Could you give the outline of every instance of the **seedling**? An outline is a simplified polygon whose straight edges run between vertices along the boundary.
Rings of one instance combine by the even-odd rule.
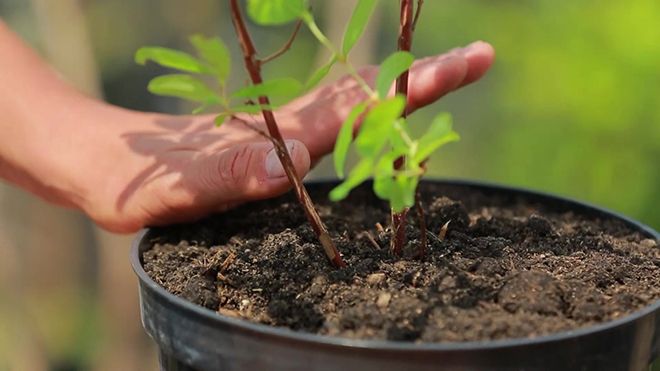
[[[408,71],[415,59],[410,51],[415,24],[420,14],[422,1],[418,0],[413,13],[413,0],[401,0],[401,23],[398,50],[383,61],[373,88],[363,79],[349,61],[349,54],[363,33],[378,0],[359,0],[349,21],[340,47],[333,45],[318,26],[306,0],[247,0],[247,13],[255,23],[265,26],[296,22],[292,36],[278,51],[264,58],[259,57],[244,20],[237,0],[228,0],[234,27],[251,84],[232,93],[228,93],[226,80],[230,73],[230,55],[225,45],[220,39],[194,35],[190,40],[196,51],[197,57],[182,51],[159,47],[145,47],[138,50],[135,57],[137,63],[144,64],[149,60],[184,73],[160,76],[153,79],[147,89],[154,94],[183,98],[200,104],[193,113],[214,109],[218,114],[215,121],[218,126],[228,119],[239,121],[272,142],[294,191],[330,261],[339,268],[345,265],[296,171],[278,127],[273,111],[276,107],[269,98],[277,97],[285,102],[301,95],[319,84],[335,65],[342,64],[364,91],[364,100],[355,105],[341,127],[334,149],[334,163],[337,174],[344,181],[330,192],[330,198],[335,201],[345,198],[353,189],[372,176],[375,195],[390,202],[393,213],[392,224],[392,251],[399,255],[406,237],[403,233],[408,209],[415,205],[417,184],[425,171],[425,163],[428,156],[444,144],[458,139],[458,135],[451,130],[451,117],[447,114],[438,115],[431,123],[426,133],[416,140],[411,136],[407,119],[406,100],[408,81]],[[262,66],[288,51],[303,24],[332,55],[327,63],[313,73],[304,84],[290,77],[264,80],[261,73]],[[262,114],[268,132],[262,130],[239,116],[239,114]],[[346,158],[352,146],[359,159],[356,165],[345,175]],[[214,90],[199,78],[211,76],[217,85]],[[419,207],[420,227],[424,228],[423,213]],[[353,140],[354,128],[362,120],[361,126]],[[396,82],[395,94],[390,94],[391,86]],[[424,239],[420,252],[427,247]]]

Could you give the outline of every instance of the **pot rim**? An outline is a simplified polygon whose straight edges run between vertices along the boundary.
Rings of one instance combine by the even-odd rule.
[[[226,327],[231,327],[233,331],[239,331],[282,341],[301,342],[307,345],[357,348],[388,351],[418,352],[441,351],[462,351],[480,349],[493,349],[555,342],[588,335],[612,329],[616,327],[636,320],[660,309],[660,299],[645,307],[627,316],[592,326],[528,338],[518,338],[484,341],[422,343],[414,343],[402,341],[370,340],[352,339],[301,332],[282,327],[278,327],[255,323],[245,320],[224,316],[172,294],[152,280],[143,268],[140,253],[140,246],[151,229],[145,228],[138,232],[132,243],[130,255],[131,265],[139,280],[163,300],[180,310],[200,317],[203,321]],[[449,185],[491,189],[497,192],[511,192],[538,198],[552,199],[566,203],[580,206],[582,209],[606,215],[621,220],[645,233],[656,241],[660,240],[660,234],[650,227],[611,210],[573,199],[544,192],[480,181],[446,178],[433,178],[426,181],[443,183]],[[309,185],[336,182],[336,179],[320,179],[305,183]]]

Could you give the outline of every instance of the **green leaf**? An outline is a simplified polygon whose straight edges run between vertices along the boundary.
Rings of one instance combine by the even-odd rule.
[[[374,193],[380,198],[388,201],[391,197],[394,185],[394,180],[392,176],[378,176],[374,178],[373,187]]]
[[[420,163],[430,156],[432,153],[443,145],[447,143],[459,140],[460,138],[458,134],[452,130],[452,122],[451,115],[447,113],[441,113],[436,116],[426,132],[418,141],[418,149],[413,159],[416,163]]]
[[[372,159],[361,159],[351,171],[346,180],[330,191],[329,198],[333,201],[338,201],[346,198],[352,189],[353,189],[369,178],[372,174],[374,162]]]
[[[305,84],[304,90],[306,91],[310,90],[316,86],[322,79],[326,77],[337,60],[336,56],[332,56],[332,57],[329,61],[314,72],[310,77]]]
[[[190,40],[200,57],[210,66],[213,73],[221,82],[224,82],[229,74],[231,62],[229,51],[223,42],[218,37],[209,38],[198,34],[192,36]]]
[[[225,112],[218,114],[214,120],[214,122],[216,127],[220,127],[226,120],[231,114],[227,112]]]
[[[194,115],[199,114],[205,111],[210,106],[207,104],[202,104],[202,105],[193,109],[192,114]]]
[[[287,23],[301,17],[307,7],[307,0],[248,0],[247,5],[247,12],[251,19],[256,23],[262,25],[279,25]]]
[[[376,81],[376,90],[380,98],[382,99],[386,98],[392,84],[404,71],[408,70],[414,61],[414,57],[410,52],[399,51],[392,54],[387,58],[383,62],[380,66]]]
[[[396,177],[393,182],[389,200],[390,202],[390,206],[394,212],[400,212],[407,208],[414,206],[416,189],[419,179],[417,176],[409,177],[401,175]]]
[[[358,153],[364,157],[373,157],[377,156],[387,142],[394,127],[394,123],[402,114],[405,104],[405,99],[401,96],[397,96],[380,102],[369,111],[366,116],[359,132],[355,140],[355,145]]]
[[[201,81],[189,75],[181,74],[171,74],[157,77],[151,80],[148,85],[148,90],[153,94],[176,97],[207,104],[217,104],[221,99]]]
[[[410,138],[410,132],[407,120],[401,117],[394,123],[395,130],[392,130],[390,134],[390,144],[395,152],[396,151],[402,155],[407,155],[410,149],[410,145],[404,140],[402,136],[402,132]]]
[[[355,8],[345,31],[342,44],[342,53],[345,58],[361,36],[365,29],[368,21],[375,7],[377,0],[359,0]]]
[[[281,78],[269,80],[257,85],[251,85],[238,90],[231,95],[234,98],[256,99],[262,96],[277,97],[296,97],[302,90],[302,84],[298,81],[292,78]]]
[[[344,170],[345,162],[353,135],[353,128],[357,119],[366,109],[367,105],[363,102],[353,107],[351,111],[344,121],[339,132],[334,146],[333,157],[335,170],[339,178],[344,178]]]
[[[172,49],[161,47],[142,47],[135,53],[135,62],[141,65],[145,65],[147,61],[151,60],[156,63],[165,67],[177,69],[183,71],[195,73],[205,73],[209,71],[206,68],[198,59],[187,53]]]

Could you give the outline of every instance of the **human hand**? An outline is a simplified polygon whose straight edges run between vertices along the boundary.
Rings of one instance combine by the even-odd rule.
[[[32,174],[51,173],[47,181],[39,179],[30,189],[43,197],[60,204],[81,209],[103,228],[116,232],[133,232],[143,227],[193,220],[214,212],[222,211],[244,202],[276,196],[288,190],[290,186],[270,143],[238,120],[230,120],[217,129],[213,124],[213,116],[176,116],[130,111],[88,99],[77,99],[75,114],[50,114],[48,119],[57,123],[47,139],[55,155],[48,158],[49,169]],[[321,87],[277,110],[275,115],[298,174],[303,177],[320,158],[332,151],[339,128],[354,104],[364,98],[363,91],[352,78],[346,77],[331,85]],[[478,42],[445,54],[416,61],[411,70],[408,103],[411,110],[427,105],[449,92],[475,81],[485,74],[494,59],[494,50],[488,43]],[[369,66],[360,72],[367,82],[373,82],[378,70]],[[241,118],[265,130],[261,116],[255,115]]]

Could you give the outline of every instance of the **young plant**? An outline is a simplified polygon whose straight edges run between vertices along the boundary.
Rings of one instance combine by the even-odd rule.
[[[413,20],[411,1],[402,0],[402,11],[408,11],[404,30],[403,14],[399,50],[384,61],[373,88],[368,85],[349,62],[348,55],[361,36],[376,5],[377,0],[359,0],[348,24],[340,48],[334,46],[317,25],[306,0],[247,0],[247,13],[255,23],[265,26],[297,22],[289,40],[275,53],[260,59],[244,20],[237,0],[228,0],[232,21],[242,53],[245,68],[252,83],[230,94],[226,82],[231,70],[230,56],[225,44],[219,39],[195,35],[189,38],[198,55],[161,47],[145,47],[138,50],[135,57],[137,63],[144,64],[149,61],[183,72],[156,77],[148,84],[148,90],[155,94],[182,98],[199,104],[194,113],[216,108],[218,114],[215,120],[218,126],[229,118],[240,122],[272,142],[294,191],[330,261],[338,268],[345,265],[296,171],[278,127],[270,98],[277,97],[285,101],[295,98],[317,85],[336,64],[343,64],[364,91],[366,99],[354,106],[342,126],[335,145],[334,161],[338,175],[343,178],[346,157],[352,143],[360,159],[343,182],[330,193],[331,200],[344,199],[351,190],[370,177],[374,177],[374,190],[378,196],[389,201],[393,211],[393,231],[401,230],[407,209],[414,204],[417,184],[424,171],[424,160],[441,145],[459,137],[451,130],[451,121],[448,115],[440,115],[434,119],[426,134],[416,140],[411,137],[406,119],[407,72],[415,58],[409,52],[414,24],[419,14],[421,0],[417,4],[417,11]],[[292,78],[262,79],[261,67],[289,50],[303,23],[319,42],[331,52],[331,58],[303,84]],[[267,129],[267,133],[236,115],[243,114],[262,114]],[[353,142],[353,127],[362,115],[364,119],[361,128]],[[215,89],[210,88],[202,78],[212,78],[216,85]],[[392,98],[388,95],[391,85],[396,81],[396,93]]]
[[[352,143],[359,160],[342,183],[330,193],[331,200],[340,200],[346,197],[350,191],[369,178],[373,178],[373,189],[377,196],[388,201],[392,209],[391,247],[393,253],[400,256],[405,240],[405,227],[408,210],[416,204],[420,222],[421,238],[420,255],[424,254],[426,247],[426,226],[422,207],[416,196],[418,183],[425,171],[427,158],[444,144],[458,140],[459,136],[452,130],[451,116],[446,113],[440,114],[433,119],[425,134],[416,140],[412,138],[408,125],[406,103],[407,98],[409,69],[415,58],[410,54],[414,29],[421,13],[422,0],[418,0],[414,11],[413,0],[401,0],[400,27],[398,42],[398,51],[391,55],[382,63],[375,83],[378,94],[355,106],[343,125],[336,141],[334,152],[335,170],[340,178],[344,178],[344,170],[347,154]],[[353,142],[353,129],[355,122],[368,109],[361,127]],[[389,89],[396,80],[394,97],[388,97]]]

